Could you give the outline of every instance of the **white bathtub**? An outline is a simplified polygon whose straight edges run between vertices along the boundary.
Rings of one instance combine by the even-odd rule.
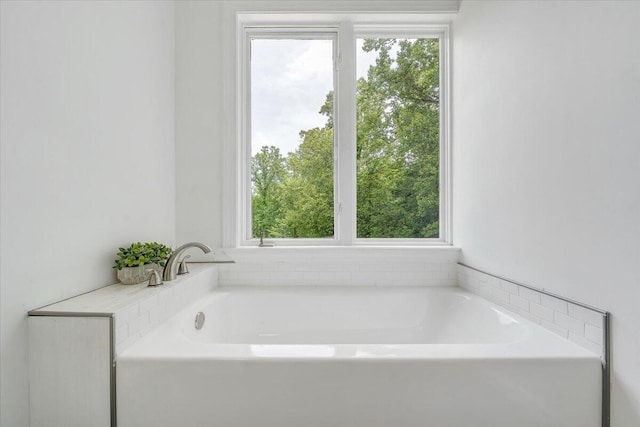
[[[601,397],[601,367],[599,357],[497,306],[457,288],[294,287],[268,288],[237,287],[220,289],[183,311],[120,355],[117,362],[117,396],[118,426],[312,427],[364,426],[369,427],[433,426],[460,427],[595,427],[600,425]],[[205,312],[206,320],[203,329],[195,330],[194,319],[198,311]]]

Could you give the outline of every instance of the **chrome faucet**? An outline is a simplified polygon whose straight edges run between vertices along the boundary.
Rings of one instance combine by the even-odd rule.
[[[275,245],[275,243],[271,242],[264,242],[264,237],[265,233],[264,230],[261,230],[259,244],[258,246],[261,247],[274,247]]]
[[[178,267],[180,255],[187,249],[191,247],[196,247],[200,249],[205,253],[209,253],[212,249],[208,246],[201,243],[195,242],[191,242],[183,245],[175,249],[167,261],[164,267],[162,278],[163,281],[171,281],[176,279],[177,267]]]

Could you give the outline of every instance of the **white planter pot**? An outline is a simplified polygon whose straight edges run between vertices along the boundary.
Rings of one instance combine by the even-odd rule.
[[[162,267],[157,264],[144,264],[146,265],[135,267],[126,267],[120,270],[117,270],[117,277],[122,284],[131,285],[141,283],[145,281],[148,281],[151,273],[146,270],[156,270],[160,274],[162,274]]]

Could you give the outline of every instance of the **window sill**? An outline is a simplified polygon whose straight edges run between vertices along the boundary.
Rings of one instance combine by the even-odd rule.
[[[414,255],[422,254],[429,255],[434,255],[438,253],[445,253],[449,255],[452,253],[458,253],[461,249],[460,247],[444,244],[437,245],[408,245],[404,246],[396,245],[392,246],[384,245],[349,246],[285,246],[263,247],[250,246],[235,248],[227,248],[223,249],[226,254],[233,259],[266,258],[283,258],[290,259],[313,257],[349,257],[368,256],[401,257],[409,254]]]

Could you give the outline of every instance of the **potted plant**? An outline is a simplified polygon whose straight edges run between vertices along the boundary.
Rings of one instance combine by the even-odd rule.
[[[164,266],[172,251],[171,248],[156,242],[152,242],[142,243],[133,243],[127,248],[120,248],[113,268],[117,268],[117,276],[121,283],[126,284],[134,284],[141,283],[149,279],[151,269],[160,271]]]

